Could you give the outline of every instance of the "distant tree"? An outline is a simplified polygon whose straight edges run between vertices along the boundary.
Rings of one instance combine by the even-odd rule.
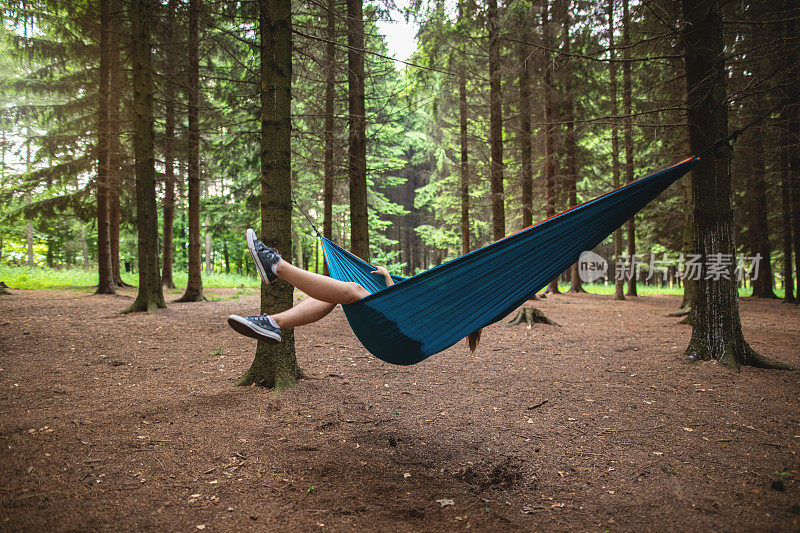
[[[364,28],[362,0],[347,0],[348,48],[348,86],[349,118],[348,122],[349,138],[349,162],[351,244],[352,253],[368,261],[370,253],[367,199],[366,130],[364,55]]]
[[[490,90],[489,94],[490,128],[489,135],[491,158],[490,174],[492,215],[492,227],[494,240],[498,240],[506,236],[503,175],[503,151],[502,104],[500,62],[500,31],[501,27],[497,0],[488,0],[487,27],[488,31],[489,67]]]
[[[137,297],[126,312],[147,311],[166,307],[163,296],[159,265],[158,232],[158,218],[156,206],[153,99],[154,95],[151,45],[156,5],[152,0],[135,0],[131,6],[132,47],[131,52],[132,64],[134,147],[136,188],[136,204],[139,270],[139,285]]]
[[[188,153],[188,233],[188,276],[186,289],[182,297],[177,301],[184,302],[194,302],[204,300],[201,272],[200,213],[200,159],[199,155],[200,141],[199,118],[199,22],[200,0],[189,0],[189,28],[187,73]]]
[[[564,5],[563,24],[562,30],[563,36],[563,52],[565,56],[563,73],[564,79],[564,99],[566,131],[565,140],[567,166],[566,179],[566,184],[569,207],[577,206],[577,166],[575,122],[575,107],[573,87],[573,75],[570,32],[571,20],[570,2],[567,0]],[[582,286],[577,262],[570,267],[570,292],[577,293],[585,292]]]
[[[164,167],[165,171],[164,180],[163,223],[162,284],[168,288],[175,288],[173,277],[173,233],[175,210],[175,189],[176,183],[174,167],[175,113],[175,100],[174,96],[176,91],[175,80],[176,76],[174,42],[175,13],[177,0],[170,0],[165,8],[167,12],[164,29],[164,47],[165,79],[168,89],[165,95],[165,125],[163,147]]]
[[[519,96],[519,128],[518,137],[520,156],[521,211],[522,217],[522,226],[527,227],[533,224],[532,140],[531,133],[531,86],[530,82],[531,60],[531,43],[532,9],[526,9],[517,15],[519,42],[517,46],[519,76],[518,74]]]
[[[626,158],[625,165],[626,183],[634,182],[633,140],[632,91],[631,68],[630,21],[629,0],[622,0],[623,8],[623,110],[624,116],[624,141]],[[627,222],[626,232],[627,236],[627,251],[630,269],[627,296],[637,296],[637,284],[635,262],[636,249],[635,228],[635,217],[631,217]]]
[[[111,21],[111,0],[100,0],[98,12],[99,18],[100,40],[99,86],[98,90],[97,125],[97,181],[96,185],[97,215],[98,285],[95,294],[115,294],[111,258],[110,240],[109,203],[110,151],[109,116],[110,88],[110,77],[112,48]]]
[[[608,18],[609,74],[609,97],[611,106],[612,162],[613,189],[620,188],[619,141],[618,105],[617,90],[618,86],[617,73],[617,62],[615,57],[614,30],[614,0],[608,0],[607,14]],[[623,253],[623,246],[622,231],[621,227],[614,230],[613,237],[616,264],[620,266]],[[615,300],[625,300],[624,291],[624,278],[615,271]]]
[[[553,73],[554,67],[552,55],[553,46],[552,37],[552,31],[549,12],[550,8],[550,0],[543,0],[542,9],[542,52],[545,58],[543,69],[542,84],[543,100],[543,115],[545,134],[544,174],[546,203],[545,208],[547,218],[553,217],[556,213],[554,148],[555,142],[555,128],[553,112]],[[554,279],[549,283],[548,292],[556,294],[560,292],[558,285],[558,279]]]

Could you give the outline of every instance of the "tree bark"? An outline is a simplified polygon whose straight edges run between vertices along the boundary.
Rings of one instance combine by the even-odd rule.
[[[632,100],[631,77],[630,26],[629,4],[628,0],[623,0],[623,111],[625,115],[624,124],[624,138],[626,158],[625,166],[626,184],[632,183],[634,179],[633,144],[632,133]],[[636,249],[635,244],[635,216],[627,221],[626,229],[627,237],[627,253],[629,257],[630,273],[627,296],[637,296],[637,284],[635,262]]]
[[[349,131],[349,171],[350,193],[351,243],[352,253],[369,262],[369,234],[366,168],[366,133],[364,51],[364,29],[362,0],[347,0],[348,20],[348,43]]]
[[[529,29],[531,25],[529,13],[525,13],[519,19],[519,37],[522,42],[518,44],[519,92],[520,101],[519,106],[519,129],[520,167],[522,226],[524,228],[533,225],[532,205],[533,201],[532,166],[530,81],[530,64],[531,48],[528,44],[531,40]]]
[[[609,62],[610,96],[612,123],[612,166],[613,188],[617,190],[620,186],[619,139],[618,109],[617,88],[617,64],[615,60],[614,27],[614,0],[608,0],[609,47],[610,58]],[[623,239],[621,226],[613,232],[613,239],[615,254],[615,265],[621,265],[623,253]],[[615,268],[615,300],[625,300],[624,291],[624,279],[618,276]]]
[[[165,170],[164,181],[165,194],[163,205],[163,238],[162,261],[162,284],[169,289],[175,289],[173,277],[173,245],[175,194],[174,152],[175,122],[175,86],[172,80],[176,73],[174,52],[172,48],[174,44],[174,17],[176,5],[176,0],[170,0],[167,6],[166,43],[164,49],[166,74],[165,79],[168,89],[165,99],[165,125],[163,150]]]
[[[758,275],[751,281],[753,297],[776,298],[773,288],[773,276],[771,264],[771,248],[769,240],[769,232],[767,216],[767,206],[763,136],[764,132],[762,126],[756,126],[749,131],[749,157],[746,182],[747,186],[749,225],[748,237],[752,257],[760,257]],[[760,112],[757,105],[756,112]]]
[[[206,220],[206,227],[207,225],[205,236],[205,270],[206,274],[210,274],[213,270],[212,253],[212,236],[210,231],[208,218]]]
[[[187,151],[188,169],[187,173],[188,189],[188,274],[187,285],[184,295],[177,301],[184,302],[193,302],[205,300],[201,271],[200,214],[200,179],[199,156],[200,135],[199,128],[199,31],[198,24],[200,5],[200,0],[189,0],[189,22],[187,91],[188,133]]]
[[[111,260],[108,192],[110,159],[109,114],[111,45],[111,11],[110,0],[101,0],[99,6],[100,28],[100,56],[98,102],[97,175],[96,196],[97,200],[98,270],[98,286],[95,294],[115,294]]]
[[[792,225],[791,202],[791,172],[789,162],[789,156],[790,146],[793,141],[788,130],[789,115],[788,100],[784,99],[787,105],[781,113],[781,128],[780,157],[781,179],[781,230],[783,258],[783,272],[784,303],[795,303],[795,298],[793,280],[792,257]]]
[[[544,169],[546,205],[545,203],[546,217],[549,218],[555,215],[555,189],[554,144],[553,102],[553,61],[551,51],[553,47],[549,19],[549,0],[544,0],[542,8],[542,30],[543,52],[545,59],[543,66],[542,88],[543,96],[543,117],[545,133],[545,148]],[[558,277],[549,283],[547,292],[555,294],[561,293],[558,287]]]
[[[570,2],[566,1],[563,23],[563,48],[565,56],[564,66],[566,134],[565,138],[567,166],[567,192],[569,207],[577,206],[577,169],[576,142],[574,120],[574,97],[572,79],[573,75],[572,68],[570,26]],[[579,274],[578,263],[576,262],[570,268],[570,292],[577,293],[584,292]]]
[[[325,48],[325,109],[324,132],[324,182],[323,201],[324,207],[323,236],[328,239],[332,239],[332,214],[334,178],[334,136],[336,59],[335,54],[336,30],[336,5],[335,0],[328,0],[326,13],[327,21],[327,42]],[[325,270],[327,275],[327,264]]]
[[[490,177],[490,186],[492,201],[492,227],[494,240],[498,240],[506,236],[504,205],[503,174],[502,113],[500,63],[500,48],[499,37],[500,27],[497,0],[489,0],[487,21],[489,40],[490,117],[490,133],[489,137],[491,154]]]
[[[736,250],[733,231],[734,225],[731,197],[731,181],[728,150],[720,149],[700,160],[692,173],[692,187],[694,203],[695,250],[703,259],[693,314],[693,327],[691,340],[685,352],[690,360],[716,360],[726,367],[738,370],[741,364],[765,367],[784,367],[758,355],[744,339],[741,327],[738,295],[732,260]],[[726,76],[723,51],[722,21],[719,11],[719,0],[682,0],[683,14],[686,24],[684,32],[689,136],[691,152],[697,154],[708,148],[717,139],[728,135],[728,122],[726,102]],[[709,273],[709,262],[716,258],[726,271],[724,276],[716,276]],[[721,262],[727,258],[728,264]]]
[[[261,239],[273,245],[288,258],[292,256],[291,209],[291,77],[292,71],[291,0],[259,0],[261,108]],[[295,386],[302,373],[296,361],[293,329],[283,329],[281,343],[276,345],[258,342],[255,358],[249,370],[237,381],[237,385],[255,384],[275,389],[276,394]],[[293,303],[293,286],[279,279],[268,287],[262,282],[261,299],[261,312],[276,313],[290,308]]]
[[[165,306],[160,278],[155,180],[154,131],[154,118],[153,111],[154,89],[151,50],[151,31],[155,14],[156,6],[153,0],[135,0],[131,5],[132,60],[134,147],[136,187],[136,203],[139,270],[139,289],[136,299],[126,312],[141,311],[151,311]]]
[[[469,219],[470,207],[469,184],[468,142],[466,92],[466,78],[463,76],[459,76],[459,114],[460,136],[460,172],[461,224],[461,248],[462,254],[470,253],[470,228]]]
[[[120,197],[122,174],[123,149],[120,139],[121,124],[120,109],[123,85],[126,81],[120,57],[121,47],[117,38],[120,33],[121,26],[119,16],[121,5],[117,0],[111,0],[110,4],[111,14],[111,28],[112,40],[110,52],[109,132],[108,206],[109,210],[109,234],[111,265],[112,274],[115,285],[119,287],[131,286],[122,280],[120,262]]]

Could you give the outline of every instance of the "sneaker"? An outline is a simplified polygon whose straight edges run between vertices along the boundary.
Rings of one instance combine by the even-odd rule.
[[[267,247],[257,238],[254,230],[249,227],[246,231],[246,239],[248,247],[263,281],[268,284],[278,278],[272,268],[282,259],[280,254],[277,250]]]
[[[249,337],[258,339],[271,344],[276,344],[281,342],[281,330],[278,326],[273,324],[273,322],[268,314],[256,315],[258,316],[243,317],[236,315],[230,315],[228,318],[228,323],[236,332]]]

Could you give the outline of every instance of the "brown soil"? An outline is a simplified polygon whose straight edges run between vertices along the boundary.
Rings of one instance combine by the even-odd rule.
[[[256,346],[226,327],[227,314],[256,312],[256,294],[221,301],[175,304],[151,314],[119,315],[134,294],[128,290],[121,296],[97,296],[74,291],[16,291],[0,300],[1,490],[0,530],[274,530],[322,531],[363,529],[389,531],[446,530],[730,530],[797,531],[800,526],[800,373],[746,369],[737,375],[713,363],[687,364],[681,358],[691,329],[666,316],[680,303],[677,297],[642,297],[621,303],[599,295],[563,295],[529,303],[564,327],[495,325],[486,329],[478,352],[471,356],[463,343],[414,367],[393,367],[373,358],[358,344],[339,309],[321,322],[297,331],[298,360],[310,378],[278,399],[264,389],[234,387],[231,382],[248,368]],[[745,335],[763,355],[800,366],[800,309],[774,301],[742,300]]]

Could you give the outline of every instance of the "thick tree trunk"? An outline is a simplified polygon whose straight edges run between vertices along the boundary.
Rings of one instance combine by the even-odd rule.
[[[633,142],[632,135],[632,102],[630,36],[630,18],[628,4],[628,0],[623,0],[623,111],[625,115],[624,126],[624,138],[626,158],[625,166],[626,184],[634,182]],[[627,295],[632,296],[637,296],[637,284],[635,262],[636,249],[635,244],[635,216],[627,221],[626,231],[627,235],[627,253],[629,258],[630,274]]]
[[[150,311],[165,307],[160,276],[155,180],[154,121],[153,108],[154,92],[151,47],[151,31],[155,14],[155,5],[153,0],[135,0],[131,5],[132,61],[134,147],[136,187],[136,206],[138,238],[139,288],[137,298],[125,312],[142,311]]]
[[[493,239],[498,240],[506,236],[505,224],[503,178],[502,109],[501,100],[500,49],[499,37],[500,29],[497,0],[489,0],[487,21],[489,40],[490,118],[490,131],[489,136],[491,157],[490,174],[490,184],[492,203],[492,221]]]
[[[469,219],[470,207],[469,184],[468,143],[467,121],[466,88],[466,78],[462,75],[459,79],[459,114],[460,136],[460,172],[461,224],[461,248],[462,254],[470,253],[470,228]]]
[[[533,225],[532,205],[533,201],[532,166],[530,81],[530,71],[531,47],[527,43],[531,42],[530,31],[531,21],[528,12],[519,18],[519,37],[522,42],[518,44],[519,92],[519,130],[520,168],[522,228]]]
[[[334,178],[334,135],[336,58],[335,53],[336,29],[336,5],[335,0],[328,0],[326,13],[327,23],[327,42],[325,48],[325,108],[324,131],[324,179],[323,202],[324,217],[323,226],[323,236],[328,239],[332,239],[332,214]],[[327,264],[324,271],[327,275]]]
[[[292,71],[291,0],[259,0],[260,51],[261,67],[261,239],[273,245],[288,258],[292,256],[291,209],[291,75]],[[293,329],[283,329],[281,343],[276,345],[259,342],[254,360],[249,370],[237,381],[237,385],[255,384],[275,389],[275,394],[295,386],[302,373],[296,361]],[[293,303],[293,287],[284,281],[277,281],[268,287],[262,283],[261,300],[261,312],[276,313],[290,308]]]
[[[545,202],[546,217],[549,218],[555,215],[556,208],[555,203],[555,182],[554,149],[553,98],[553,72],[554,66],[551,51],[553,46],[552,42],[548,8],[549,0],[545,0],[542,9],[542,47],[545,60],[543,66],[542,88],[543,96],[543,117],[545,133],[545,147],[544,170],[546,204]],[[547,292],[555,294],[560,293],[558,286],[558,277],[550,282]]]
[[[577,170],[576,141],[574,121],[574,97],[572,79],[573,75],[572,68],[570,26],[570,8],[568,0],[565,5],[565,10],[563,24],[563,37],[564,41],[563,48],[565,56],[564,68],[565,98],[565,111],[566,133],[565,139],[567,166],[567,195],[570,208],[577,205]],[[578,264],[577,262],[570,267],[570,292],[577,293],[584,292],[579,274]]]
[[[709,262],[716,259],[735,257],[734,229],[734,224],[731,201],[731,185],[728,150],[720,149],[702,159],[692,172],[692,187],[694,203],[695,250],[703,258],[694,309],[692,337],[686,352],[690,360],[716,360],[725,366],[737,370],[741,364],[766,367],[780,365],[761,357],[748,345],[743,336],[739,312],[739,301],[732,261],[721,265],[726,272],[726,276],[716,276],[709,272]],[[726,77],[723,50],[722,23],[719,11],[719,0],[682,0],[684,19],[687,23],[684,31],[690,152],[697,154],[708,148],[717,139],[728,135],[728,122],[726,102]]]
[[[108,192],[110,159],[109,112],[111,45],[111,11],[110,0],[101,0],[99,5],[100,27],[100,56],[98,102],[97,174],[96,195],[97,200],[98,268],[98,286],[95,294],[115,294],[111,260]]]
[[[364,29],[362,0],[347,0],[348,18],[348,67],[349,105],[349,167],[351,230],[351,249],[352,253],[369,262],[369,235],[366,169],[366,134],[364,52]]]
[[[205,301],[201,271],[200,216],[200,179],[199,156],[200,135],[199,128],[199,31],[198,24],[200,4],[200,0],[189,0],[189,26],[187,84],[188,139],[187,148],[188,170],[187,178],[188,184],[188,274],[187,285],[184,295],[177,301],[184,302]]]
[[[613,189],[620,188],[619,136],[617,88],[617,64],[615,60],[614,29],[614,0],[608,0],[609,47],[610,58],[609,63],[610,93],[612,124],[612,163]],[[623,245],[622,228],[617,228],[613,234],[613,239],[615,254],[615,265],[622,265]],[[620,277],[615,268],[615,300],[625,300],[624,291],[624,278]]]
[[[164,181],[165,194],[163,204],[163,238],[162,261],[162,284],[169,289],[175,289],[173,277],[173,243],[175,195],[174,150],[175,126],[175,87],[171,80],[175,75],[175,59],[173,50],[174,42],[174,17],[176,0],[172,0],[168,3],[167,10],[166,39],[168,44],[164,47],[166,76],[165,82],[168,86],[165,103],[165,125],[163,150],[165,170]]]

